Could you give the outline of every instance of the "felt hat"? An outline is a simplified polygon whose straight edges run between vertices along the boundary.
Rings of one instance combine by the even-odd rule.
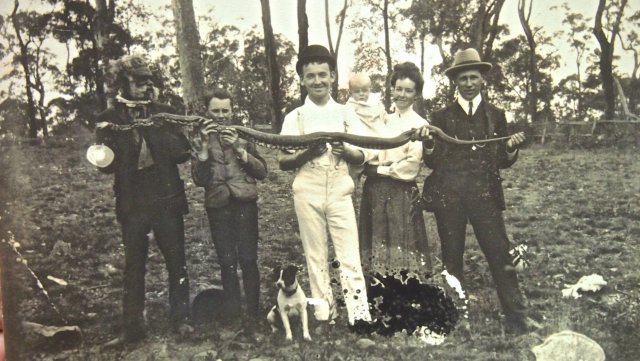
[[[316,61],[321,62],[327,62],[330,66],[330,68],[335,69],[336,65],[336,60],[324,46],[318,45],[309,45],[302,50],[298,56],[298,60],[296,64],[296,70],[298,75],[302,75],[302,70],[303,64]]]
[[[133,78],[138,79],[149,79],[153,78],[153,74],[151,71],[149,66],[145,64],[137,64],[136,66],[130,69],[130,74]]]
[[[95,166],[101,168],[106,167],[111,164],[114,158],[114,154],[112,150],[108,146],[101,144],[97,145],[93,145],[88,148],[86,156],[89,162]]]
[[[223,289],[218,287],[215,287],[206,289],[198,293],[193,300],[191,310],[191,319],[196,323],[206,323],[215,320],[222,320],[226,318],[232,317],[233,314],[230,303],[225,301],[226,297]]]
[[[479,53],[473,48],[467,48],[469,49],[460,50],[455,53],[454,58],[453,65],[444,71],[445,75],[451,78],[457,74],[462,71],[473,69],[478,70],[483,73],[486,72],[492,68],[492,64],[486,62],[482,62]]]

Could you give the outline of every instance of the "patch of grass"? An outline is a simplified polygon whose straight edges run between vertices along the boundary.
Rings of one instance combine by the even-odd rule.
[[[166,320],[168,305],[166,274],[163,258],[155,245],[151,245],[147,268],[147,321],[149,337],[133,349],[105,351],[99,346],[113,337],[119,328],[123,258],[119,227],[115,219],[111,177],[97,172],[84,159],[85,144],[56,142],[55,147],[31,146],[4,147],[0,154],[0,201],[2,205],[2,227],[13,232],[29,265],[42,280],[51,274],[69,282],[69,286],[61,286],[49,281],[44,282],[53,302],[71,323],[81,325],[85,343],[78,349],[63,351],[40,349],[25,350],[23,358],[32,360],[61,359],[73,360],[156,359],[188,360],[199,351],[218,350],[223,359],[308,360],[534,360],[530,347],[541,342],[546,335],[566,329],[583,333],[601,344],[610,360],[635,360],[640,352],[640,338],[636,332],[640,321],[640,250],[638,221],[640,217],[640,184],[637,180],[640,168],[635,149],[559,150],[534,147],[523,151],[518,162],[503,174],[507,207],[505,214],[507,229],[514,243],[526,242],[529,246],[531,266],[520,275],[521,286],[530,301],[533,316],[544,322],[545,328],[538,334],[517,337],[505,335],[500,320],[498,299],[485,260],[469,226],[465,262],[465,274],[470,301],[469,320],[471,335],[455,330],[441,346],[424,346],[403,335],[389,338],[373,335],[374,346],[365,350],[355,346],[360,336],[351,333],[345,325],[346,311],[342,309],[338,325],[328,334],[312,334],[314,341],[285,344],[280,334],[271,335],[263,324],[260,329],[265,338],[261,343],[238,341],[229,343],[223,327],[201,328],[198,334],[182,339],[171,334]],[[259,267],[262,277],[261,298],[265,308],[275,303],[275,291],[267,278],[274,265],[291,262],[306,266],[298,234],[290,187],[294,174],[278,170],[275,150],[260,149],[267,160],[270,172],[267,180],[259,183],[260,228]],[[184,218],[191,294],[219,283],[219,271],[203,204],[203,190],[191,184],[188,163],[181,170],[190,204],[190,213]],[[60,321],[23,268],[18,265],[15,277],[21,286],[12,291],[20,298],[20,318],[55,325]],[[610,284],[598,294],[575,299],[562,299],[560,289],[591,273],[601,274]],[[435,273],[441,270],[439,242],[432,214],[425,214]],[[62,241],[70,245],[69,255],[52,255],[55,244]],[[299,279],[308,292],[308,279],[305,271]],[[429,172],[423,169],[420,180]]]

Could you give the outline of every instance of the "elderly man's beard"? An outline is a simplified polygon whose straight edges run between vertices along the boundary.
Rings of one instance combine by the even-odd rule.
[[[138,92],[137,91],[135,95],[131,90],[131,85],[132,80],[129,78],[120,93],[122,97],[128,100],[135,101],[151,101],[155,100],[156,96],[155,91],[153,86],[147,86],[145,92]]]

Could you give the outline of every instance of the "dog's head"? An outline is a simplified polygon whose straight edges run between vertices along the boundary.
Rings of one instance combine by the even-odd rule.
[[[279,267],[274,270],[274,275],[276,287],[280,289],[284,289],[289,288],[297,283],[296,275],[299,269],[296,265],[290,265],[283,269]]]

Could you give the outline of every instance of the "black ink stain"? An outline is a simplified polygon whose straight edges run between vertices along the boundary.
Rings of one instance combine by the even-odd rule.
[[[372,277],[368,289],[368,297],[371,314],[373,321],[370,323],[361,321],[357,321],[353,327],[354,331],[361,334],[367,334],[376,333],[381,335],[390,336],[398,332],[405,332],[412,335],[419,327],[423,326],[435,333],[442,335],[447,335],[454,329],[460,315],[453,300],[447,296],[442,288],[428,283],[429,277],[425,277],[425,282],[421,282],[416,276],[410,275],[408,271],[401,271],[396,274],[388,274],[384,275],[377,273]]]

